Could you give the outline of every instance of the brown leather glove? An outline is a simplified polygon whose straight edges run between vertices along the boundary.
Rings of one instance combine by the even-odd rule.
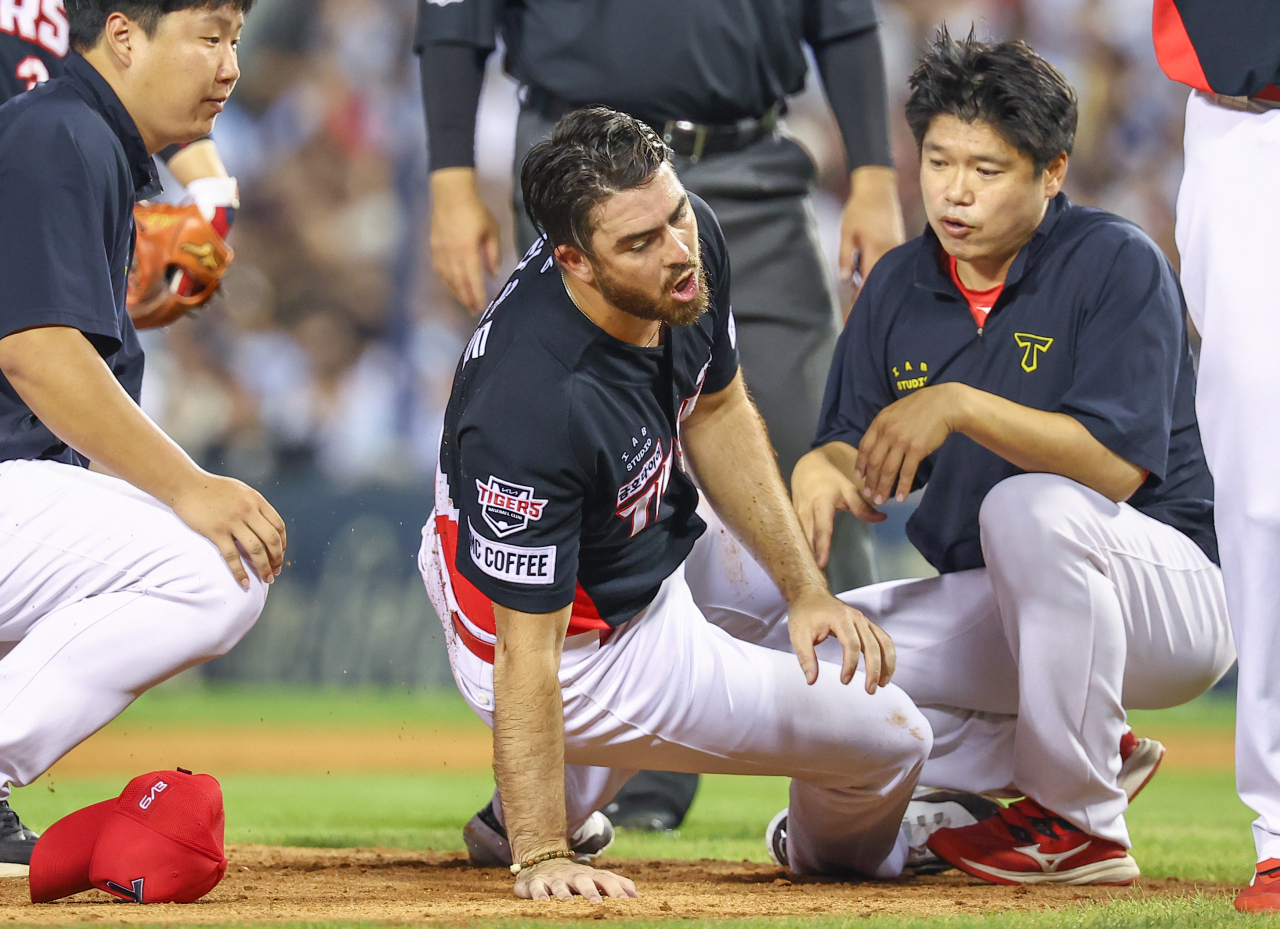
[[[233,251],[194,204],[182,206],[144,201],[135,206],[136,239],[133,263],[129,273],[127,299],[128,309],[136,328],[141,329],[167,325],[196,307],[202,306],[213,296],[234,257]]]

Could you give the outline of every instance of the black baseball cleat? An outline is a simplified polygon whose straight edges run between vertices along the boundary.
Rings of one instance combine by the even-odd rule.
[[[491,802],[471,818],[464,828],[463,836],[470,858],[471,864],[478,867],[506,867],[512,865],[512,856],[505,829],[498,821]],[[575,854],[575,861],[590,864],[600,857],[612,843],[614,836],[614,828],[608,818],[598,811],[592,813],[585,822],[570,838],[570,848]]]
[[[902,827],[907,836],[909,848],[904,873],[919,875],[940,873],[953,867],[927,847],[928,837],[940,829],[970,825],[996,815],[1001,808],[998,804],[982,796],[960,791],[917,788],[903,818]],[[788,809],[784,808],[771,821],[766,830],[766,848],[770,858],[777,865],[789,867],[787,847]]]
[[[631,778],[602,810],[616,828],[649,832],[671,832],[680,826],[694,799],[699,785],[699,775],[680,772],[656,771],[641,771]]]
[[[0,802],[0,877],[28,877],[30,859],[39,834],[23,825],[16,812],[12,810],[6,800]]]

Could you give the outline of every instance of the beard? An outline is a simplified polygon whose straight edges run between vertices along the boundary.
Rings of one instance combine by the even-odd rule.
[[[614,307],[637,318],[662,322],[672,327],[685,326],[695,323],[709,308],[709,292],[705,270],[700,261],[700,255],[694,255],[686,265],[672,272],[661,291],[656,293],[629,286],[620,282],[601,266],[594,266],[593,271],[600,294]],[[691,271],[696,276],[698,292],[692,301],[681,301],[671,295],[676,282]]]

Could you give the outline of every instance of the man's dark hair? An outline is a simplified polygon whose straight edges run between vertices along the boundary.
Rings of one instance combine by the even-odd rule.
[[[1033,160],[1037,176],[1059,153],[1072,151],[1077,121],[1077,101],[1075,92],[1064,76],[1023,41],[984,43],[977,40],[972,30],[964,40],[953,39],[944,26],[909,78],[912,93],[906,105],[906,117],[919,149],[934,117],[947,114],[968,122],[981,120],[992,126],[1006,141]]]
[[[255,0],[65,0],[65,8],[69,23],[72,49],[82,53],[93,47],[102,35],[108,18],[113,12],[120,12],[141,25],[147,36],[154,36],[161,18],[166,14],[190,8],[215,9],[230,6],[247,15]]]
[[[534,145],[521,167],[521,184],[526,211],[535,227],[546,234],[553,246],[572,245],[590,257],[594,229],[593,210],[613,194],[645,185],[671,157],[670,149],[650,127],[626,114],[603,107],[591,107],[571,112],[558,121],[551,138]]]

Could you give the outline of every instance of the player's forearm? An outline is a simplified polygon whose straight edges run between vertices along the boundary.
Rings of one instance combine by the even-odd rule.
[[[699,407],[682,428],[682,440],[704,493],[715,511],[768,572],[789,604],[806,593],[828,592],[826,581],[813,559],[779,473],[762,418],[748,396],[739,374],[719,401]]]
[[[542,853],[568,849],[564,788],[564,743],[563,702],[558,675],[562,643],[570,612],[567,608],[555,614],[525,614],[494,605],[498,641],[495,651],[494,676],[494,770],[514,862],[526,861]]]
[[[133,401],[83,334],[70,327],[43,327],[25,330],[0,339],[0,371],[38,419],[62,441],[106,470],[171,506],[182,488],[205,474]]]
[[[1025,471],[1058,474],[1076,481],[1117,502],[1127,500],[1144,481],[1145,472],[1113,452],[1096,439],[1079,421],[1065,414],[1034,409],[987,392],[963,385],[953,385],[958,391],[958,431]]]
[[[221,159],[216,145],[212,139],[203,139],[185,147],[171,157],[167,163],[168,168],[176,180],[185,187],[196,179],[210,177],[227,177],[228,173]]]

